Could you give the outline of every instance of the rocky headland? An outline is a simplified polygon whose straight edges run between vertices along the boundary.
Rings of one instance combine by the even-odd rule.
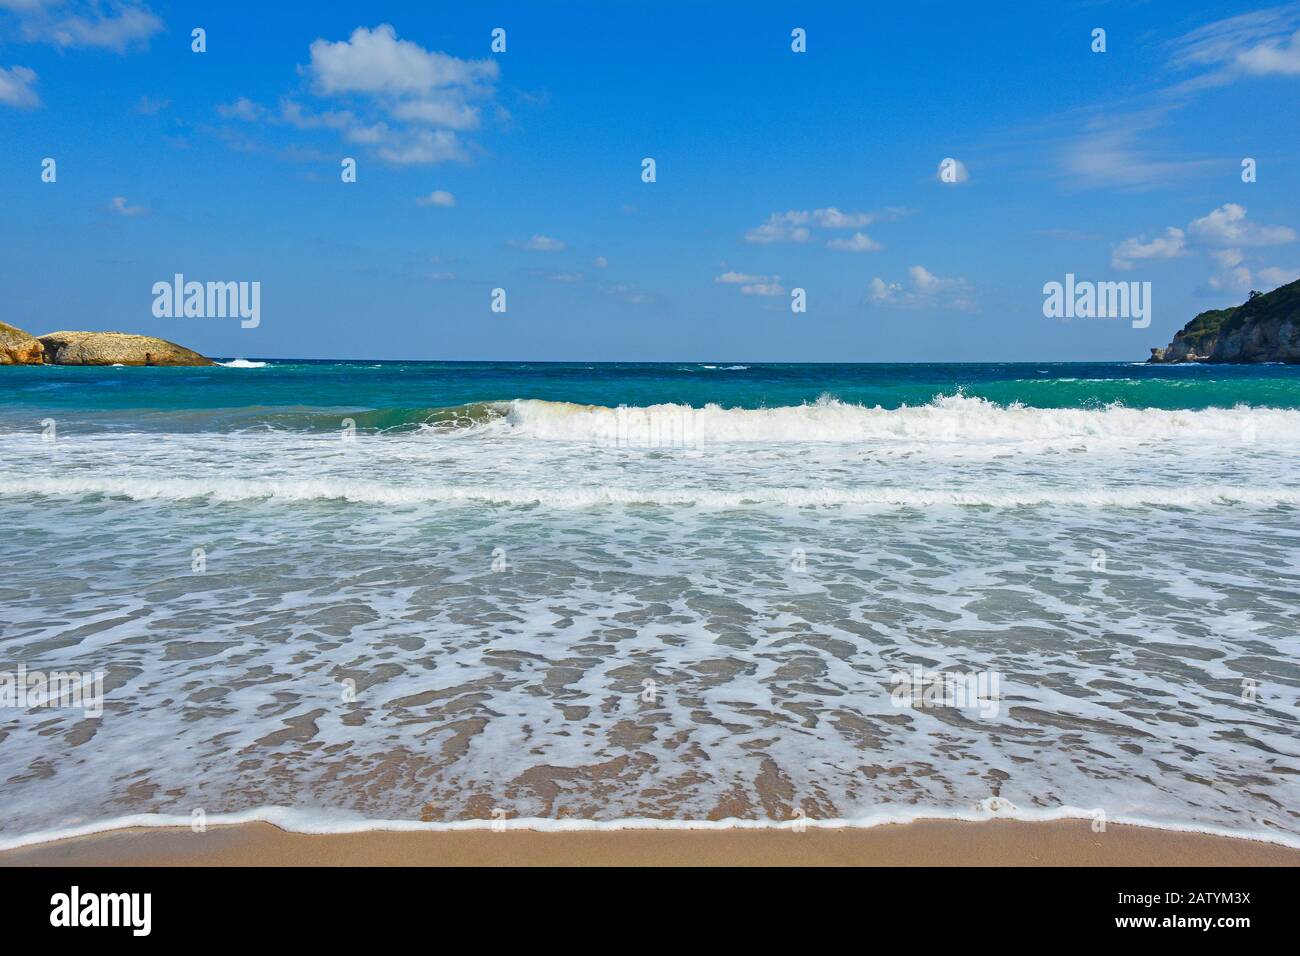
[[[116,332],[57,331],[36,337],[6,324],[0,323],[0,365],[55,364],[60,365],[189,366],[209,366],[215,364],[203,355],[161,338]]]
[[[1238,306],[1200,313],[1175,335],[1168,347],[1151,349],[1150,363],[1260,363],[1267,362],[1300,363],[1300,279],[1265,294],[1252,291],[1247,301]]]
[[[0,322],[0,365],[43,364],[43,344],[33,336],[7,324]]]

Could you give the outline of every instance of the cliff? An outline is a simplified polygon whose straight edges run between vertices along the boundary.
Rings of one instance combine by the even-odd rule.
[[[1300,279],[1265,294],[1253,292],[1248,300],[1239,306],[1200,313],[1175,335],[1170,345],[1163,349],[1153,348],[1149,363],[1205,362],[1210,363],[1249,363],[1272,362],[1300,363]]]

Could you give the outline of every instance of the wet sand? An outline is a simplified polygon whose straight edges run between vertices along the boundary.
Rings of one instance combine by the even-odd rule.
[[[265,823],[212,827],[202,834],[182,828],[133,828],[51,842],[0,852],[0,866],[401,866],[446,865],[531,866],[687,865],[1078,866],[1300,866],[1300,850],[1263,842],[1111,824],[1104,833],[1093,833],[1089,820],[1031,823],[1012,821],[967,822],[922,821],[915,823],[846,830],[625,831],[548,833],[526,831],[396,832],[392,831],[323,835],[292,833]]]

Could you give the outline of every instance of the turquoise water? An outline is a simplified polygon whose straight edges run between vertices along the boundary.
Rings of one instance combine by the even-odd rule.
[[[1039,408],[1095,408],[1118,402],[1132,408],[1201,409],[1239,404],[1300,409],[1300,366],[1152,366],[1130,363],[796,365],[688,364],[273,362],[262,368],[145,369],[38,366],[6,368],[0,379],[0,422],[18,424],[37,414],[69,414],[116,427],[186,430],[235,428],[264,423],[282,427],[335,427],[335,418],[313,419],[314,411],[372,411],[359,427],[381,428],[424,421],[437,408],[524,398],[613,406],[644,406],[666,403],[747,408],[790,406],[813,402],[828,394],[846,403],[893,408],[921,405],[957,391],[1004,405],[1016,402]]]
[[[101,673],[103,714],[45,699],[0,707],[0,844],[130,818],[152,822],[268,817],[313,829],[361,827],[366,819],[432,826],[508,816],[542,828],[566,821],[837,820],[871,823],[922,816],[1083,816],[1300,842],[1300,468],[1300,368],[1123,365],[643,365],[287,362],[201,369],[0,368],[0,671]],[[898,680],[916,673],[974,691],[911,699]]]

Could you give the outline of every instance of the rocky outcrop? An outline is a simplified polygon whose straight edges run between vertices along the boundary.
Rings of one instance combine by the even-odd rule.
[[[115,332],[85,332],[61,331],[40,336],[39,341],[44,347],[45,363],[64,365],[189,366],[209,366],[215,363],[198,353],[160,338]]]
[[[43,364],[43,345],[38,339],[23,331],[0,321],[0,365]]]
[[[1207,311],[1198,315],[1176,334],[1168,347],[1152,349],[1149,363],[1205,362],[1210,363],[1252,363],[1271,362],[1300,363],[1300,279],[1265,294],[1253,292],[1244,304],[1231,308]]]

